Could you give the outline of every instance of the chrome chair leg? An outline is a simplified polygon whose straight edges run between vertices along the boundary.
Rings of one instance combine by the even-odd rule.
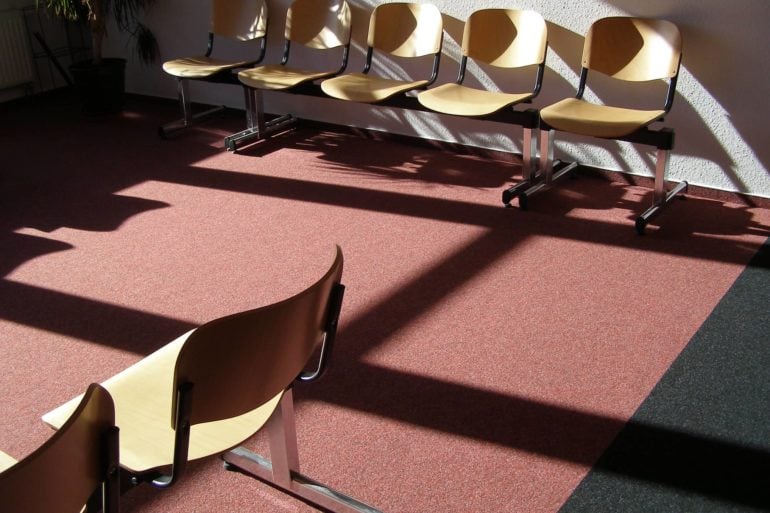
[[[661,213],[663,209],[671,202],[671,200],[687,190],[688,186],[688,182],[684,181],[678,183],[669,191],[666,190],[666,181],[665,177],[667,172],[670,155],[670,150],[662,149],[658,149],[657,153],[652,206],[637,218],[635,222],[635,227],[638,234],[643,236],[647,225],[651,220]]]
[[[526,210],[529,205],[529,198],[535,195],[550,189],[554,183],[574,170],[578,167],[578,162],[567,163],[569,164],[554,159],[554,130],[550,129],[540,129],[540,155],[539,162],[540,172],[542,175],[540,180],[532,186],[519,194],[519,205],[522,210]]]
[[[290,494],[322,508],[337,513],[381,513],[380,511],[362,502],[336,491],[301,474],[299,468],[299,460],[297,446],[292,389],[288,389],[284,394],[278,406],[267,424],[271,461],[242,447],[235,448],[223,456],[226,468],[233,470],[240,470]]]
[[[266,122],[263,105],[263,94],[261,90],[243,86],[246,104],[246,121],[247,125],[246,129],[231,135],[225,137],[224,142],[225,148],[229,151],[236,151],[238,146],[253,141],[263,140],[276,133],[290,129],[296,122],[296,118],[287,114]]]
[[[539,177],[538,173],[539,167],[537,164],[537,133],[539,130],[527,127],[523,127],[522,161],[522,180],[502,193],[502,201],[507,208],[512,200],[521,194],[521,192],[535,184]]]
[[[179,105],[182,113],[182,118],[159,127],[158,133],[163,138],[167,137],[193,126],[193,125],[225,110],[225,106],[218,106],[193,115],[189,89],[189,80],[179,78],[177,84]]]

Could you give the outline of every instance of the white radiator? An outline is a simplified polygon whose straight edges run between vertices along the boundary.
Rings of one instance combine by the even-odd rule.
[[[31,51],[21,10],[0,11],[0,90],[32,83],[34,79],[34,72]]]

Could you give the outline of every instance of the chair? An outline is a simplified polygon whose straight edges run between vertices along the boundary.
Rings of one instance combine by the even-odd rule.
[[[553,132],[558,131],[654,146],[657,150],[654,191],[652,206],[636,219],[635,226],[638,233],[643,234],[648,223],[678,194],[686,190],[688,182],[681,182],[667,192],[665,179],[670,153],[674,144],[674,130],[666,127],[654,129],[648,125],[662,120],[672,107],[682,54],[682,40],[679,30],[673,23],[662,20],[626,17],[611,17],[598,20],[589,29],[584,44],[581,75],[576,97],[565,99],[541,109],[541,145],[540,166],[545,179],[519,195],[520,206],[526,209],[529,197],[552,186],[554,182],[577,167],[577,163],[554,162]],[[663,108],[650,110],[596,104],[583,98],[590,71],[596,71],[620,82],[642,82],[665,79],[669,82]]]
[[[400,94],[416,89],[425,88],[435,81],[438,73],[443,35],[443,20],[440,12],[435,5],[400,2],[377,5],[371,15],[367,41],[367,52],[363,71],[359,73],[351,73],[324,80],[321,84],[322,91],[332,97],[343,100],[367,103],[378,103]],[[375,51],[391,57],[410,59],[432,55],[432,67],[428,78],[414,80],[390,78],[370,74]]]
[[[115,399],[117,424],[121,427],[120,464],[135,485],[146,481],[159,488],[169,488],[182,477],[187,461],[226,453],[246,440],[268,423],[271,436],[271,463],[241,447],[233,458],[227,455],[228,467],[242,469],[272,484],[331,510],[347,503],[361,504],[299,474],[296,441],[293,426],[293,383],[314,381],[324,373],[334,341],[344,288],[340,283],[343,266],[342,252],[338,247],[333,263],[318,281],[292,297],[276,303],[208,322],[175,340],[103,383]],[[73,405],[71,401],[44,415],[43,421],[57,429]],[[309,361],[317,350],[319,355],[316,368],[308,372]],[[376,511],[363,504],[363,511]]]
[[[533,130],[537,130],[539,119],[535,109],[523,112],[508,108],[523,103],[528,103],[540,93],[544,71],[547,46],[547,28],[544,20],[539,13],[529,10],[497,9],[482,9],[472,13],[465,25],[461,47],[462,53],[458,77],[455,83],[441,85],[419,93],[418,98],[419,103],[431,110],[445,114],[481,118],[491,118],[521,124],[524,130],[522,151],[523,159],[523,180],[504,194],[503,201],[507,204],[521,190],[533,183],[536,149],[536,139],[532,137]],[[537,67],[533,91],[512,93],[475,88],[463,84],[469,59],[495,67],[511,69],[532,66]],[[502,111],[509,116],[497,116]]]
[[[4,471],[17,463],[16,459],[7,454],[0,450],[0,473]]]
[[[232,73],[234,69],[252,66],[264,58],[266,47],[267,17],[267,5],[265,0],[212,0],[211,28],[208,37],[207,52],[202,56],[186,57],[165,62],[162,67],[165,72],[177,78],[178,97],[182,114],[182,119],[166,124],[159,128],[159,136],[166,137],[222,111],[224,107],[216,107],[197,114],[192,113],[189,89],[189,80],[195,80],[222,83],[239,84]],[[258,53],[253,59],[241,60],[225,59],[213,56],[215,36],[247,42],[259,40],[260,44]]]
[[[225,138],[225,147],[231,151],[235,151],[238,144],[252,140],[265,138],[271,134],[288,128],[295,120],[288,114],[266,122],[264,116],[262,90],[281,91],[291,91],[304,84],[341,73],[347,66],[351,29],[351,12],[346,0],[295,0],[287,11],[283,57],[280,64],[271,64],[240,71],[237,76],[243,87],[246,100],[247,129]],[[299,45],[315,51],[327,51],[341,48],[341,64],[337,68],[324,70],[293,67],[288,65],[292,44]]]
[[[92,384],[75,406],[74,411],[62,420],[60,429],[40,447],[19,462],[0,452],[0,507],[4,513],[79,513],[87,503],[89,511],[101,510],[107,513],[117,513],[119,495],[118,430],[115,426],[113,402],[108,391],[96,384]]]

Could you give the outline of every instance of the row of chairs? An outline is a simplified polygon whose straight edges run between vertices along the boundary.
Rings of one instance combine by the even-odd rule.
[[[654,146],[657,150],[653,205],[635,220],[639,234],[671,199],[688,188],[684,181],[668,191],[665,177],[675,136],[672,128],[650,128],[651,124],[663,120],[673,102],[682,53],[682,38],[675,24],[664,20],[613,16],[596,21],[586,34],[577,95],[539,109],[516,110],[517,106],[531,103],[542,88],[547,49],[547,24],[540,14],[531,10],[483,9],[472,13],[465,24],[458,77],[454,83],[430,87],[437,79],[443,40],[443,18],[435,5],[401,2],[378,5],[371,13],[363,71],[343,74],[347,65],[351,30],[351,12],[345,0],[296,0],[287,11],[284,51],[280,64],[256,65],[263,59],[266,34],[266,8],[264,2],[252,0],[237,2],[214,0],[214,15],[207,56],[166,61],[163,69],[178,78],[183,120],[160,128],[164,136],[195,123],[190,109],[187,80],[200,79],[241,84],[245,92],[247,128],[224,139],[227,150],[235,151],[239,144],[261,139],[288,128],[294,120],[289,114],[267,121],[263,108],[262,91],[280,91],[322,96],[346,101],[420,109],[456,116],[508,121],[523,126],[523,180],[502,193],[506,207],[518,196],[521,208],[527,208],[529,198],[553,186],[557,180],[578,167],[554,159],[554,131],[558,131]],[[597,72],[622,82],[668,81],[669,85],[662,107],[652,110],[598,104],[584,98],[590,72]],[[509,70],[536,67],[533,89],[522,92],[493,91],[464,85],[468,60]],[[224,61],[211,57],[213,34],[249,39],[259,39],[263,44],[254,62]],[[371,73],[375,54],[397,59],[416,59],[434,56],[421,78],[393,78]],[[289,65],[291,46],[301,45],[314,50],[341,52],[340,66],[326,70],[300,68]],[[540,137],[539,161],[537,157],[537,133]],[[234,29],[240,23],[244,29]]]
[[[322,509],[342,513],[362,512],[377,513],[376,509],[300,474],[293,403],[293,384],[314,382],[324,374],[332,351],[344,293],[342,282],[343,254],[338,246],[331,264],[317,281],[294,296],[282,301],[208,322],[175,340],[99,385],[91,384],[84,395],[75,398],[44,415],[43,421],[58,431],[44,445],[18,463],[0,452],[0,504],[4,513],[77,513],[86,505],[88,511],[117,512],[120,491],[143,482],[167,489],[182,477],[188,461],[220,454],[229,470],[240,470]],[[240,445],[264,427],[268,430],[270,461]]]

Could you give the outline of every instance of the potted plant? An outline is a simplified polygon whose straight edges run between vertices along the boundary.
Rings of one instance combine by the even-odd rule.
[[[85,24],[91,35],[91,59],[73,63],[70,68],[76,88],[84,101],[83,110],[89,114],[105,114],[120,111],[123,105],[125,68],[126,60],[122,58],[103,57],[103,44],[108,31],[108,20],[112,17],[118,30],[128,34],[134,40],[136,53],[144,64],[154,61],[159,52],[157,42],[152,32],[139,21],[139,15],[151,7],[155,0],[38,0],[38,5],[42,5],[52,15]]]

